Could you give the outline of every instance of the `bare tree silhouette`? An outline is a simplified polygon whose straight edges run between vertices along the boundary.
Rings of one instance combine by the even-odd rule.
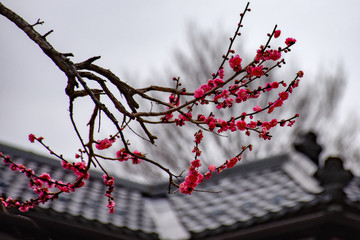
[[[302,86],[286,104],[292,105],[292,109],[286,108],[277,108],[274,117],[289,116],[295,112],[300,114],[298,124],[294,124],[290,129],[276,128],[272,133],[275,143],[270,144],[254,135],[251,139],[241,134],[233,135],[220,138],[209,133],[206,148],[209,153],[203,157],[203,161],[208,163],[219,163],[217,159],[222,159],[231,157],[228,153],[233,146],[228,145],[229,141],[239,143],[239,149],[243,144],[252,143],[255,147],[251,154],[244,153],[250,157],[243,160],[249,161],[276,154],[292,151],[292,145],[299,134],[312,131],[317,134],[324,149],[323,154],[334,154],[342,156],[350,166],[356,166],[360,157],[360,151],[356,146],[356,141],[359,137],[358,119],[356,115],[350,115],[346,117],[347,121],[343,122],[339,120],[339,107],[346,85],[346,78],[340,65],[333,73],[321,73],[314,79],[308,79],[302,82]],[[190,52],[185,52],[180,49],[174,50],[172,57],[175,63],[168,67],[165,72],[155,72],[152,78],[165,79],[171,78],[174,71],[180,75],[183,83],[193,88],[197,87],[210,78],[219,65],[221,55],[226,47],[225,34],[215,34],[210,31],[202,30],[193,24],[188,27],[187,35]],[[165,143],[158,144],[160,147],[154,148],[150,145],[146,145],[148,152],[155,151],[159,161],[170,166],[171,168],[180,170],[187,166],[193,157],[189,152],[193,144],[193,137],[181,128],[164,128],[159,131],[154,130],[159,139],[165,139]],[[258,101],[258,106],[263,106],[273,99],[275,93],[270,92]],[[169,145],[166,144],[166,139],[174,139],[172,138],[182,139]],[[267,82],[280,78],[276,74],[268,76]],[[237,52],[241,53],[245,46],[241,44],[236,47]],[[231,108],[230,111],[237,112],[248,111],[249,109],[239,109]],[[158,172],[155,168],[152,173],[154,177],[149,179],[156,179]],[[260,113],[259,118],[265,118],[267,113]],[[147,167],[136,171],[150,171]],[[250,59],[255,56],[241,56],[246,59]],[[128,164],[128,171],[134,170]],[[179,160],[173,162],[174,157]],[[254,104],[248,104],[249,108]]]

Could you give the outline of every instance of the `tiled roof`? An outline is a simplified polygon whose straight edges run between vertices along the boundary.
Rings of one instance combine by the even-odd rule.
[[[170,195],[169,199],[173,204],[182,222],[194,237],[203,237],[236,230],[280,218],[288,214],[296,212],[307,206],[314,204],[318,201],[316,195],[306,190],[284,169],[285,164],[289,158],[285,155],[275,158],[267,159],[264,161],[251,164],[240,169],[234,169],[226,176],[222,176],[209,183],[205,188],[216,191],[222,191],[219,193],[195,193],[190,196],[178,195]]]
[[[145,207],[145,201],[141,191],[132,188],[128,186],[117,185],[113,194],[116,200],[116,214],[109,214],[107,208],[107,198],[104,196],[106,189],[104,185],[101,181],[101,175],[94,171],[84,186],[73,193],[64,193],[55,201],[49,202],[40,206],[49,217],[55,217],[68,221],[70,220],[80,224],[84,224],[90,228],[97,228],[102,231],[114,232],[131,236],[137,239],[157,239],[156,229],[153,220]],[[15,162],[24,164],[32,169],[37,173],[48,172],[55,179],[60,179],[63,181],[71,181],[74,175],[69,171],[64,171],[58,161],[51,159],[13,149],[0,145],[0,151],[10,156]],[[19,197],[22,199],[29,199],[35,196],[33,192],[28,186],[28,182],[27,178],[11,171],[4,164],[0,164],[0,192],[13,197]],[[126,181],[121,182],[126,185]],[[34,211],[38,210],[35,207]]]
[[[154,238],[169,239],[204,238],[220,236],[222,234],[239,231],[272,222],[285,219],[315,211],[331,200],[323,195],[323,189],[313,175],[316,169],[310,162],[293,154],[267,158],[256,162],[241,164],[218,175],[214,175],[210,181],[204,183],[198,187],[214,192],[194,192],[191,196],[178,193],[172,194],[166,194],[167,186],[147,186],[129,182],[124,180],[118,180],[119,186],[115,187],[116,214],[107,214],[106,199],[103,195],[105,190],[100,177],[90,179],[83,189],[76,192],[62,197],[58,200],[41,207],[49,212],[61,213],[62,218],[80,218],[95,226],[105,227],[110,231],[119,231],[123,230],[131,237],[149,239]],[[11,154],[18,160],[28,162],[35,170],[51,172],[54,177],[68,177],[62,170],[58,168],[48,159],[31,154],[27,156],[23,152],[0,145],[0,151]],[[21,180],[13,181],[10,171],[0,165],[0,192],[15,196],[20,196],[26,198],[31,197],[27,188]],[[360,178],[355,177],[345,189],[347,206],[360,210]]]

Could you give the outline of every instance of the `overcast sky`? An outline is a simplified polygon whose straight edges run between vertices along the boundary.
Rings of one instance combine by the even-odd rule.
[[[28,22],[35,23],[39,17],[46,24],[35,27],[41,34],[53,29],[54,31],[47,39],[58,51],[71,52],[75,55],[73,62],[82,61],[93,56],[102,55],[98,64],[111,70],[121,77],[128,74],[142,79],[150,73],[152,69],[160,69],[171,61],[171,53],[175,47],[187,51],[186,38],[186,26],[190,23],[195,23],[202,29],[218,29],[220,33],[227,32],[230,38],[238,21],[239,13],[243,11],[247,1],[183,0],[179,1],[151,0],[117,1],[69,0],[58,1],[38,0],[34,1],[6,0],[3,4],[19,14]],[[45,152],[39,145],[30,144],[26,137],[31,133],[45,137],[47,143],[54,147],[56,151],[72,157],[80,145],[76,140],[68,116],[68,101],[65,95],[66,78],[32,41],[10,21],[0,16],[0,142],[38,152]],[[266,38],[266,33],[271,32],[276,23],[284,36],[292,37],[298,40],[287,63],[295,62],[305,73],[304,80],[313,80],[315,87],[317,74],[328,72],[332,73],[342,64],[349,83],[343,105],[348,107],[344,111],[358,112],[360,82],[357,75],[358,69],[360,22],[359,1],[353,0],[344,1],[306,0],[281,1],[257,0],[250,3],[252,11],[245,18],[242,40],[246,47],[248,53],[253,53]],[[136,86],[152,84],[136,82]]]

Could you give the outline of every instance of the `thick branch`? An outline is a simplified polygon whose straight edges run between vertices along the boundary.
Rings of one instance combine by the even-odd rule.
[[[130,108],[135,112],[135,109],[139,108],[139,106],[137,102],[133,99],[133,96],[136,92],[136,90],[127,84],[122,81],[114,74],[109,70],[103,68],[93,64],[92,63],[88,61],[90,60],[84,62],[76,64],[75,63],[75,67],[79,70],[84,69],[93,71],[99,74],[104,76],[113,84],[117,87],[121,94],[123,94]]]
[[[75,70],[72,62],[68,59],[61,53],[55,50],[50,43],[48,43],[45,37],[41,35],[36,31],[34,30],[33,26],[28,23],[14,12],[7,8],[0,2],[0,14],[7,18],[16,25],[27,34],[30,39],[34,41],[53,62],[69,77],[75,77]]]

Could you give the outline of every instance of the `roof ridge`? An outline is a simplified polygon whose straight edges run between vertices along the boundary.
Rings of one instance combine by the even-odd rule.
[[[290,177],[300,186],[306,191],[313,194],[317,194],[321,193],[323,189],[322,188],[318,183],[318,182],[314,177],[314,172],[316,171],[317,167],[310,161],[306,158],[297,154],[293,154],[290,160],[283,165],[282,170]]]

